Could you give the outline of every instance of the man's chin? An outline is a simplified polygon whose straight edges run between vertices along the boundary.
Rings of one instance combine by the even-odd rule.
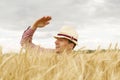
[[[60,53],[60,52],[56,50],[56,53]]]
[[[56,53],[60,53],[60,51],[56,49]]]

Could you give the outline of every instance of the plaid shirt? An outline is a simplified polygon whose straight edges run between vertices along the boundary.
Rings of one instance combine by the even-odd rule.
[[[55,50],[53,49],[49,49],[41,47],[38,45],[34,45],[36,44],[32,43],[32,38],[35,31],[35,30],[30,29],[30,27],[28,27],[24,32],[22,36],[21,42],[20,42],[22,47],[27,50],[31,52],[31,51],[39,53],[40,52],[55,52]]]

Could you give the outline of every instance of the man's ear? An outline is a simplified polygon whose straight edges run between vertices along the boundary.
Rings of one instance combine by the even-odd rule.
[[[69,44],[70,49],[73,49],[74,48],[74,44],[72,43]]]

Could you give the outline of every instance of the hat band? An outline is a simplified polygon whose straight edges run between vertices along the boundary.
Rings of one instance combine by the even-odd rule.
[[[72,39],[73,40],[77,41],[77,39],[71,36],[63,34],[56,34],[59,36],[64,36]]]

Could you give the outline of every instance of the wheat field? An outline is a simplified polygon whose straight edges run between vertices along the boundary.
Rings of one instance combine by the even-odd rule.
[[[85,50],[81,50],[81,49],[73,53],[69,54],[64,53],[64,54],[49,53],[45,53],[39,54],[35,52],[33,53],[27,53],[21,50],[19,53],[10,52],[6,54],[2,53],[2,48],[0,48],[0,80],[120,80],[120,49],[115,47],[114,49],[108,48],[107,50],[103,50],[97,49],[93,51]]]

